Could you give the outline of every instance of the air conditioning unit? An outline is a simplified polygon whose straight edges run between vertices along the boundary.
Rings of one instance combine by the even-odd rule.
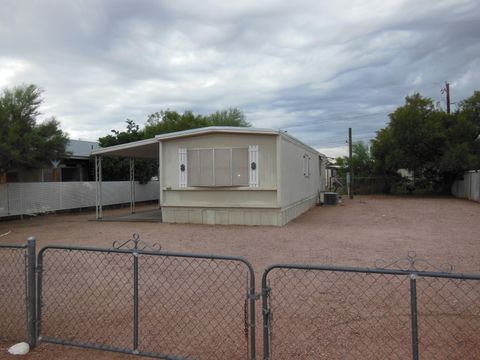
[[[337,205],[338,203],[338,194],[335,192],[325,192],[323,195],[323,204],[326,205]]]

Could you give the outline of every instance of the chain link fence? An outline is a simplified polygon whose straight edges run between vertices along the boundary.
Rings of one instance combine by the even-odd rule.
[[[409,257],[389,263],[379,260],[375,268],[359,268],[299,265],[273,265],[263,272],[261,294],[255,294],[255,278],[252,266],[242,258],[210,255],[163,252],[159,248],[141,245],[139,237],[108,249],[57,246],[44,248],[35,257],[35,240],[29,239],[28,244],[17,246],[0,245],[0,341],[27,341],[34,347],[36,338],[46,342],[135,354],[173,360],[257,359],[255,321],[255,302],[261,299],[263,318],[263,360],[328,359],[480,359],[480,275],[454,273],[444,267],[419,271],[417,266],[422,260],[409,253]],[[405,259],[409,268],[398,267]]]
[[[470,280],[466,278],[419,277],[417,279],[417,297],[418,317],[419,349],[422,359],[480,359],[480,280]]]
[[[0,340],[7,341],[24,341],[27,335],[26,288],[26,246],[12,246],[0,245],[0,305],[1,313]]]
[[[250,264],[241,258],[207,255],[157,252],[140,250],[136,245],[134,249],[96,249],[64,247],[49,247],[41,250],[38,261],[41,271],[39,306],[39,333],[42,341],[144,355],[167,359],[194,359],[198,360],[231,359],[245,359],[255,354],[254,307],[254,275]]]
[[[32,237],[26,245],[10,245],[0,244],[0,310],[1,314],[0,321],[0,341],[27,341],[31,346],[35,346],[35,302],[36,290],[35,267],[36,262],[35,247],[35,241]]]
[[[298,265],[275,265],[266,270],[263,277],[264,360],[324,359],[420,359],[480,359],[480,276],[415,271],[332,267],[321,267]]]

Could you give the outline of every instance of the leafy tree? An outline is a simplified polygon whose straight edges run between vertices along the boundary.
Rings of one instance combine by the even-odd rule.
[[[131,119],[126,119],[126,131],[120,131],[113,129],[111,131],[113,135],[108,135],[99,139],[99,143],[101,147],[105,147],[110,146],[122,144],[140,140],[144,138],[143,132],[139,131],[140,127]]]
[[[167,110],[165,111],[156,112],[148,116],[144,131],[145,138],[150,138],[156,135],[173,132],[209,126],[207,119],[201,115],[195,115],[190,111],[186,111],[182,114],[177,113],[176,111]]]
[[[182,114],[172,110],[168,110],[156,112],[148,116],[147,121],[143,129],[132,120],[126,119],[126,131],[111,130],[112,134],[99,138],[99,143],[101,147],[106,147],[151,138],[156,135],[173,132],[198,128],[209,126],[251,126],[246,120],[244,115],[239,109],[231,108],[230,109],[219,111],[207,116],[197,115],[190,111],[186,111]],[[105,157],[102,163],[102,171],[103,179],[113,181],[128,180],[129,176],[129,162],[125,159],[111,158]],[[135,177],[142,183],[148,182],[152,177],[158,173],[158,162],[150,160],[136,160],[135,165]]]
[[[445,150],[438,156],[438,166],[443,182],[443,191],[448,193],[454,180],[463,174],[467,170],[480,169],[480,91],[475,91],[473,95],[460,103],[456,112],[450,116],[445,116],[443,124],[445,131]]]
[[[424,182],[424,187],[437,191],[449,192],[453,181],[465,171],[480,166],[480,146],[478,138],[480,131],[479,107],[480,103],[480,92],[475,92],[473,96],[462,102],[456,112],[452,114],[448,114],[440,110],[435,110],[431,99],[423,97],[419,93],[406,97],[405,105],[398,108],[389,116],[390,120],[387,127],[378,131],[376,137],[372,143],[372,155],[376,162],[376,171],[385,177],[395,173],[398,169],[403,168],[413,171],[415,182]]]
[[[248,127],[252,125],[246,121],[246,118],[242,111],[236,108],[229,108],[229,109],[218,111],[207,116],[208,126],[229,126],[244,127]]]
[[[374,172],[374,161],[371,156],[369,146],[365,143],[361,141],[352,144],[352,165],[354,176],[355,192],[365,193],[365,191],[363,183],[369,184],[368,178],[371,177]],[[339,176],[344,179],[348,171],[349,173],[350,165],[349,157],[345,156],[336,159],[336,163],[339,167]]]
[[[140,127],[132,120],[128,119],[126,121],[126,131],[111,130],[112,134],[99,138],[99,145],[102,147],[107,147],[141,140],[145,138],[144,132],[140,131]],[[130,172],[129,173],[130,164],[128,159],[113,157],[104,157],[102,161],[102,179],[105,181],[120,181],[129,180]],[[142,183],[146,183],[154,176],[158,174],[158,161],[152,160],[135,159],[135,179]]]
[[[11,89],[5,89],[0,97],[0,174],[15,169],[28,169],[41,167],[47,164],[52,160],[57,160],[68,155],[65,149],[69,140],[67,134],[60,129],[59,124],[53,117],[38,125],[37,119],[40,114],[39,109],[42,102],[41,91],[37,86],[32,84],[18,86]]]
[[[242,111],[236,108],[230,108],[225,110],[217,111],[207,116],[196,115],[190,111],[185,111],[182,115],[175,111],[168,110],[164,111],[156,112],[148,116],[144,131],[146,139],[161,134],[204,127],[211,126],[236,126],[247,127],[251,124],[247,122],[245,116]]]
[[[367,177],[372,175],[373,169],[373,162],[368,145],[361,141],[352,144],[352,165],[354,173],[357,176]]]
[[[356,178],[357,177],[367,177],[372,175],[374,167],[374,162],[371,156],[369,148],[363,141],[359,141],[352,144],[352,167]],[[336,164],[340,166],[341,175],[349,171],[349,159],[347,156],[336,158]]]

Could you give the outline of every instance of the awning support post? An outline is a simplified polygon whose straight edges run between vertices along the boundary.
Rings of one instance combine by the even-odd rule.
[[[102,213],[102,161],[102,157],[100,156],[95,156],[95,170],[96,192],[96,219],[98,220],[102,219],[103,214]]]
[[[131,214],[135,214],[135,160],[134,158],[130,158],[130,208]]]

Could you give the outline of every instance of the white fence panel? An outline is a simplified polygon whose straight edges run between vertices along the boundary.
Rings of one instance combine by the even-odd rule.
[[[40,213],[63,210],[95,206],[96,190],[96,186],[95,182],[46,182],[42,183],[12,183],[0,185],[0,216]],[[110,205],[126,203],[130,202],[130,181],[118,181],[116,182],[103,182],[102,187],[103,205]],[[159,188],[158,181],[152,181],[147,184],[143,184],[135,183],[135,201],[142,201],[157,200],[159,196]]]
[[[464,174],[463,180],[456,180],[452,187],[452,194],[457,197],[463,198],[476,201],[480,201],[480,172],[475,171],[471,171]]]
[[[0,217],[9,215],[8,214],[8,202],[7,189],[7,185],[5,184],[0,184]]]

